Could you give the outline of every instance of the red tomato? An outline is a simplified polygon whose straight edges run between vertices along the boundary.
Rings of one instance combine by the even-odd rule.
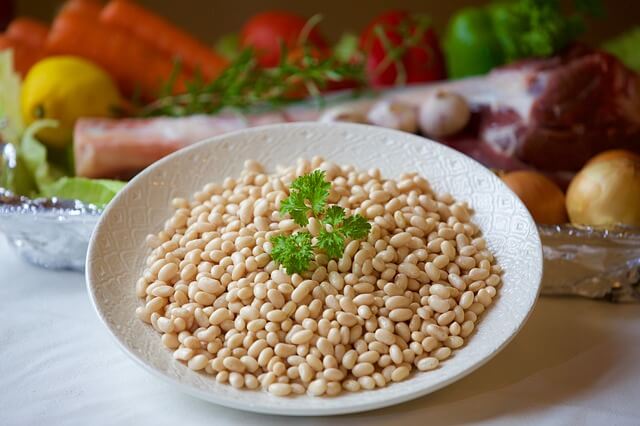
[[[259,62],[263,67],[272,67],[277,65],[280,59],[282,41],[289,50],[295,48],[298,42],[299,36],[306,23],[304,18],[291,13],[271,11],[258,14],[249,19],[242,28],[240,37],[242,46],[255,48]],[[321,49],[326,49],[327,45],[317,28],[312,28],[307,40],[311,45]]]
[[[431,27],[426,28],[420,27],[420,22],[413,16],[407,12],[401,11],[389,11],[375,18],[362,33],[360,39],[360,46],[366,57],[366,71],[372,85],[377,86],[388,86],[396,84],[398,77],[398,64],[388,60],[389,54],[385,43],[375,32],[375,27],[380,27],[392,48],[400,47],[405,51],[399,60],[406,72],[405,83],[424,82],[443,79],[446,75],[444,58],[436,35]],[[422,34],[415,43],[410,43],[405,47],[401,47],[409,38],[416,35],[419,30]]]

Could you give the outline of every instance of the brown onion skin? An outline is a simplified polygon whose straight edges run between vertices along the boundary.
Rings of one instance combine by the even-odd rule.
[[[605,151],[593,157],[586,163],[584,167],[592,164],[617,158],[626,158],[630,159],[634,161],[640,162],[640,155],[637,154],[631,151],[620,149],[611,150]]]
[[[507,185],[523,202],[531,214],[536,223],[541,224],[559,224],[566,223],[568,218],[565,206],[565,197],[561,189],[551,180],[542,174],[534,171],[515,171],[503,175],[502,179]]]
[[[640,226],[640,162],[632,157],[619,155],[612,158],[588,163],[574,178],[567,191],[566,205],[571,222],[575,224],[608,227],[618,225]]]

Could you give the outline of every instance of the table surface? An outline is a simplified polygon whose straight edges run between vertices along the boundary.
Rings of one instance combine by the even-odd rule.
[[[354,415],[302,418],[259,415],[216,406],[184,394],[142,370],[118,348],[94,312],[87,294],[83,274],[69,272],[51,272],[31,266],[18,258],[0,234],[0,425],[44,425],[224,425],[228,424],[293,425],[382,425],[435,423],[440,424],[591,424],[595,425],[640,424],[640,307],[636,305],[616,305],[579,299],[541,298],[527,324],[511,344],[481,369],[440,391],[394,407]]]

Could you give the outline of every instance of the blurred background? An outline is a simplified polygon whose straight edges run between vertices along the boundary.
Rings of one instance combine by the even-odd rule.
[[[448,20],[456,11],[465,6],[489,3],[488,1],[454,0],[442,1],[410,0],[334,0],[312,1],[288,0],[243,0],[231,2],[222,0],[138,0],[137,2],[165,16],[178,25],[187,29],[205,42],[212,43],[220,36],[236,30],[251,16],[259,12],[269,10],[285,10],[308,16],[319,13],[325,16],[320,26],[330,42],[337,40],[342,32],[347,31],[358,32],[373,18],[382,12],[394,8],[429,14],[440,35],[445,30]],[[636,0],[610,0],[603,1],[606,11],[606,18],[593,21],[588,33],[583,35],[583,39],[591,43],[596,43],[612,37],[631,27],[640,23],[640,3]],[[60,0],[0,0],[3,9],[0,22],[0,27],[9,20],[7,18],[12,8],[14,16],[27,15],[47,21],[51,19],[64,1]]]

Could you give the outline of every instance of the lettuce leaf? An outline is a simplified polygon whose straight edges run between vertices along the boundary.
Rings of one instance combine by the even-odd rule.
[[[23,132],[23,124],[20,109],[20,97],[21,83],[19,75],[14,70],[12,50],[5,50],[0,52],[0,186],[8,189],[20,195],[32,196],[36,194],[36,187],[32,176],[18,156],[17,147],[20,137]]]
[[[21,83],[19,75],[14,71],[13,60],[13,52],[9,50],[0,51],[0,141],[16,143],[22,133],[23,127],[22,118],[20,108],[20,97]]]
[[[8,189],[14,193],[30,197],[37,196],[37,187],[30,172],[26,167],[24,163],[18,155],[16,148],[14,144],[8,143],[3,146],[0,155],[0,187]]]
[[[19,157],[23,162],[33,177],[40,193],[46,185],[51,184],[60,178],[64,176],[64,172],[59,168],[47,161],[47,148],[40,142],[36,139],[35,134],[40,130],[44,128],[57,126],[56,120],[38,120],[33,123],[25,130],[18,148]]]
[[[106,205],[126,183],[120,181],[101,179],[93,179],[78,177],[62,177],[55,182],[44,187],[42,192],[42,196],[69,199],[78,199],[84,202],[94,204],[100,206]]]
[[[33,178],[39,196],[72,199],[78,199],[84,202],[102,206],[108,203],[125,184],[125,182],[103,179],[92,179],[67,176],[62,168],[48,161],[48,155],[47,148],[35,138],[35,134],[42,128],[58,125],[54,120],[38,120],[30,125],[24,132],[19,149],[19,157]]]

